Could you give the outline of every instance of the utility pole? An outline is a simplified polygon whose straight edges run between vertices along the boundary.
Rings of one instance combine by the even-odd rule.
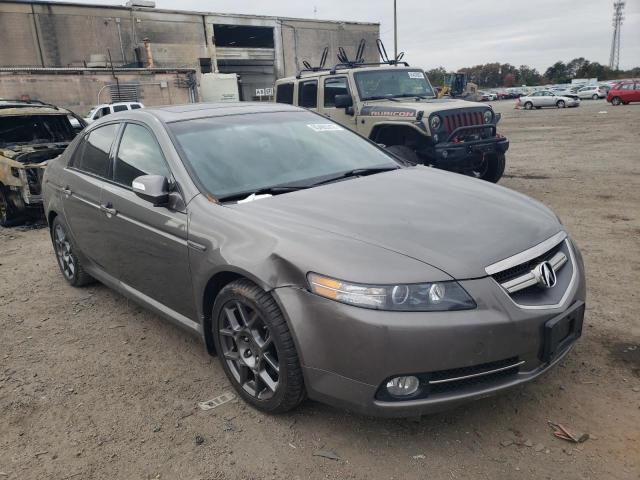
[[[398,48],[397,27],[397,0],[394,0],[394,60],[397,59],[398,55]]]
[[[622,0],[616,0],[613,5],[614,9],[613,20],[612,24],[614,28],[609,62],[609,68],[613,70],[619,70],[620,44],[621,26],[624,19],[623,10],[626,2]]]

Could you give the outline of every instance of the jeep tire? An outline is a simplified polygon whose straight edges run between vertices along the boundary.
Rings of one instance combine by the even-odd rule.
[[[414,150],[407,146],[403,145],[393,145],[385,148],[385,149],[397,157],[408,166],[414,166],[422,163],[419,158],[417,154]]]
[[[493,153],[491,154],[486,154],[480,168],[471,172],[471,176],[493,183],[497,183],[503,175],[506,164],[505,153]]]

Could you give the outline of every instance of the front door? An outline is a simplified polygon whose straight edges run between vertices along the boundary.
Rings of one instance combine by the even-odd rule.
[[[187,217],[185,208],[154,207],[151,203],[140,198],[132,191],[132,181],[140,175],[161,175],[173,179],[161,149],[152,131],[144,125],[136,123],[127,123],[124,127],[115,155],[112,181],[104,186],[103,201],[110,208],[108,227],[105,232],[106,239],[119,256],[119,278],[126,286],[192,320],[196,317],[194,306],[187,245]]]
[[[60,185],[64,215],[74,241],[79,250],[92,262],[108,273],[115,274],[115,266],[109,261],[110,253],[108,248],[105,244],[102,232],[104,216],[102,212],[102,189],[109,174],[110,168],[110,153],[119,125],[114,123],[99,127],[91,131],[79,144],[67,169],[64,185]]]
[[[339,123],[350,129],[355,129],[356,125],[356,118],[354,114],[348,114],[346,108],[335,108],[335,99],[336,95],[351,95],[348,82],[348,77],[344,76],[323,77],[322,93],[318,107],[318,112],[338,123]],[[353,112],[353,107],[350,111]]]

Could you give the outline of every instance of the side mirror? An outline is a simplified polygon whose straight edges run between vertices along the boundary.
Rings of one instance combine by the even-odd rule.
[[[338,94],[340,95],[336,95],[334,100],[336,109],[337,108],[348,108],[353,106],[353,99],[351,95],[345,94]]]
[[[168,181],[166,177],[159,175],[145,175],[137,177],[133,180],[132,185],[133,192],[139,197],[153,204],[153,206],[162,206],[168,204],[169,194],[169,190]]]

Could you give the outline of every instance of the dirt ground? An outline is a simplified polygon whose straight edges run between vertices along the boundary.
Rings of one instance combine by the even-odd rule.
[[[588,304],[583,338],[561,366],[535,382],[496,397],[471,403],[456,410],[419,419],[391,420],[366,418],[309,401],[293,413],[279,416],[262,415],[236,400],[209,411],[197,410],[197,403],[231,390],[217,359],[209,357],[197,339],[98,284],[80,290],[67,286],[58,270],[46,229],[0,229],[0,479],[450,479],[640,479],[640,230],[640,105],[612,107],[603,101],[585,101],[578,109],[526,111],[513,110],[513,100],[494,104],[503,115],[501,131],[511,139],[506,178],[500,184],[540,199],[556,211],[583,251],[588,275]],[[578,446],[553,437],[547,419],[592,437]],[[337,460],[316,455],[321,451],[335,452]]]

